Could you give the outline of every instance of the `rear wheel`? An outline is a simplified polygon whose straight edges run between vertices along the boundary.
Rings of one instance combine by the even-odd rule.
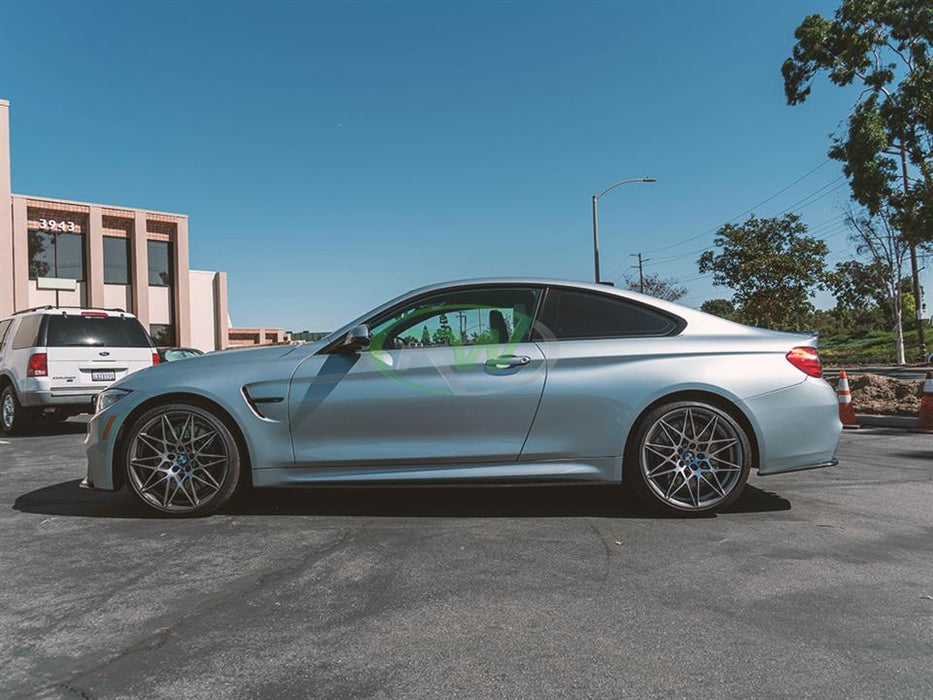
[[[127,482],[135,496],[148,507],[162,513],[178,517],[205,515],[218,510],[231,498],[240,480],[241,458],[236,440],[224,421],[208,410],[197,405],[180,403],[159,406],[148,411],[135,421],[127,434],[124,457]]]
[[[751,447],[745,430],[728,412],[713,404],[701,401],[679,401],[660,406],[652,411],[638,424],[626,458],[625,476],[640,497],[652,507],[668,512],[702,514],[719,511],[734,501],[744,488],[751,467]]]
[[[34,411],[21,405],[12,386],[6,385],[0,393],[0,431],[8,435],[17,435],[27,431],[34,423]]]

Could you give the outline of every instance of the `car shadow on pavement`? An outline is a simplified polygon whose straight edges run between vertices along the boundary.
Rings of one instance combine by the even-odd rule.
[[[12,436],[2,436],[4,440],[11,441],[15,441],[21,439],[37,437],[49,437],[63,435],[85,434],[87,430],[87,422],[83,421],[66,420],[62,421],[52,421],[40,420],[20,434]]]
[[[596,485],[592,486],[426,487],[361,487],[255,490],[245,492],[221,510],[221,514],[249,516],[273,515],[490,518],[604,517],[617,518],[670,518],[647,509],[634,496],[618,486]],[[20,512],[66,516],[112,518],[149,518],[160,517],[142,506],[125,490],[115,493],[96,492],[79,489],[77,479],[34,490],[18,497],[12,507]],[[783,511],[791,508],[790,502],[781,496],[747,485],[742,496],[724,512],[729,514]]]

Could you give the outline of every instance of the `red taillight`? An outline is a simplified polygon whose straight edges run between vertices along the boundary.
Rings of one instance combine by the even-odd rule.
[[[48,369],[47,354],[43,353],[37,353],[32,355],[29,359],[27,367],[27,377],[43,377],[48,376]]]
[[[818,352],[815,348],[806,346],[792,348],[787,354],[786,357],[789,362],[797,368],[809,376],[818,377],[822,377],[822,367]]]
[[[102,312],[92,312],[84,311],[86,312],[81,312],[81,316],[86,317],[104,318],[108,318],[110,316],[106,313]]]
[[[152,365],[155,366],[159,364],[160,363],[160,359],[158,353],[156,352],[157,353],[152,353]]]

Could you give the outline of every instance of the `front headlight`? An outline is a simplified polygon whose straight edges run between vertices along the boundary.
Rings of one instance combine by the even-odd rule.
[[[99,413],[111,406],[130,393],[128,390],[118,389],[108,389],[98,394],[96,401],[96,413]]]

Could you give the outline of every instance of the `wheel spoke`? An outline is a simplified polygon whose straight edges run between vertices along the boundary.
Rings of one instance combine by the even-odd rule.
[[[163,414],[162,416],[163,428],[163,432],[166,442],[168,442],[169,433],[172,439],[172,444],[177,445],[180,443],[179,439],[169,417]]]
[[[193,474],[201,472],[210,479],[211,483],[213,487],[219,489],[220,487],[220,483],[216,481],[214,477],[206,468],[202,467],[198,467],[191,471]]]
[[[739,465],[716,456],[709,456],[712,461],[720,462],[724,464],[728,465],[729,468],[738,469],[742,469]],[[726,469],[718,467],[713,467],[718,471],[723,471]]]
[[[159,438],[140,432],[136,437],[148,447],[155,452],[162,454],[166,453],[167,444],[165,441]],[[154,442],[162,442],[162,447],[155,446]]]
[[[708,447],[711,442],[711,440],[715,433],[716,427],[718,424],[719,417],[714,414],[705,427],[701,430],[699,435],[697,437],[698,442],[702,435],[706,434],[707,430],[711,431],[710,432],[710,440],[705,441]]]
[[[172,476],[167,474],[165,488],[164,492],[163,505],[167,507],[170,503],[169,491],[171,487],[172,482],[176,480]],[[171,496],[174,497],[174,492]],[[177,491],[177,485],[176,488]]]
[[[700,477],[712,488],[721,496],[726,496],[725,492],[721,485],[718,484],[718,477],[716,478],[717,484],[715,484],[708,479],[705,474],[700,474]],[[715,472],[712,473],[715,478]]]
[[[686,439],[685,434],[673,426],[669,425],[665,420],[660,419],[659,424],[667,433],[672,442],[675,442],[674,438],[670,436],[672,431],[677,434],[678,438],[676,441],[678,449]]]
[[[707,451],[707,455],[712,458],[716,455],[732,447],[739,442],[734,439],[728,444],[713,450]]]
[[[169,479],[170,477],[167,473],[163,472],[161,479],[155,479],[155,481],[151,483],[150,482],[154,475],[155,474],[150,475],[150,479],[143,485],[141,489],[143,492],[147,492],[157,487],[161,483],[163,479]]]

